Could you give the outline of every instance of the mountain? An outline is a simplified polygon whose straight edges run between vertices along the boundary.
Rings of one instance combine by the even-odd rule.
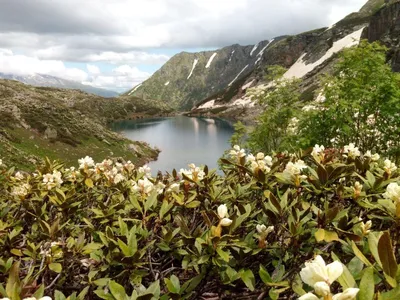
[[[76,90],[45,87],[35,87],[12,80],[6,80],[0,79],[0,157],[4,163],[26,169],[45,157],[61,160],[69,164],[76,165],[79,158],[89,155],[98,161],[108,157],[123,157],[130,160],[136,164],[141,164],[157,157],[158,152],[145,143],[128,140],[108,128],[108,123],[118,119],[128,119],[145,115],[166,114],[169,110],[158,102],[147,103],[137,98],[132,97],[106,98]]]
[[[150,78],[130,91],[125,95],[138,96],[149,100],[156,99],[170,103],[179,110],[191,110],[190,114],[202,114],[215,115],[235,119],[241,119],[249,122],[254,121],[261,109],[246,96],[246,90],[250,87],[268,83],[264,80],[266,67],[273,65],[281,65],[289,70],[285,76],[290,77],[294,76],[302,79],[302,98],[306,101],[317,97],[319,92],[319,75],[330,71],[337,58],[337,53],[344,48],[356,45],[362,37],[371,41],[379,40],[386,44],[391,50],[389,55],[395,71],[400,70],[399,33],[399,1],[370,0],[357,12],[349,15],[331,27],[318,29],[292,36],[284,36],[268,41],[264,41],[255,46],[244,46],[234,45],[213,51],[194,53],[180,53],[173,57],[159,70]],[[205,68],[211,59],[210,68]]]
[[[44,74],[21,75],[2,73],[0,71],[0,78],[19,81],[23,83],[35,86],[52,87],[62,88],[69,89],[77,89],[89,93],[97,95],[104,97],[117,97],[119,94],[116,92],[104,89],[82,84],[78,82]]]
[[[196,53],[183,52],[174,56],[147,80],[126,93],[126,95],[140,97],[144,99],[152,99],[163,100],[169,103],[175,108],[183,110],[191,109],[193,105],[199,101],[204,99],[226,87],[231,85],[239,78],[252,72],[259,63],[266,49],[272,45],[274,41],[263,41],[256,45],[248,46],[233,45],[214,51],[208,51]]]
[[[301,90],[303,101],[312,101],[320,95],[320,76],[331,71],[338,58],[337,53],[347,47],[356,46],[361,39],[366,39],[371,42],[380,41],[389,48],[388,60],[392,65],[394,71],[400,72],[400,46],[399,39],[400,5],[399,1],[369,0],[358,13],[352,13],[331,27],[286,37],[268,48],[265,52],[260,63],[252,72],[241,77],[236,84],[226,88],[196,104],[190,113],[194,115],[216,115],[227,118],[241,120],[252,124],[262,109],[246,96],[246,90],[250,87],[268,84],[265,80],[265,70],[269,66],[278,64],[288,69],[285,77],[296,77],[302,79]]]

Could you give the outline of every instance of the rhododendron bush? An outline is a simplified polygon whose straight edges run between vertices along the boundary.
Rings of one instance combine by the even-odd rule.
[[[205,166],[190,165],[185,169],[152,177],[148,166],[136,167],[130,162],[106,160],[98,164],[89,157],[82,158],[75,168],[48,161],[32,173],[17,172],[3,160],[0,166],[0,296],[10,299],[142,299],[333,299],[400,299],[399,273],[400,177],[396,164],[370,151],[363,153],[352,143],[343,148],[335,149],[317,145],[311,149],[297,153],[252,154],[237,145],[220,160],[223,176]]]

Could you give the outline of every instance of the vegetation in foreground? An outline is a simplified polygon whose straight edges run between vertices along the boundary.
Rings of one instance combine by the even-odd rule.
[[[107,160],[97,164],[89,157],[79,160],[79,168],[67,168],[55,162],[48,162],[33,173],[21,173],[5,167],[6,161],[2,162],[0,175],[0,295],[13,299],[51,297],[55,299],[242,299],[363,299],[397,299],[400,294],[399,260],[400,174],[395,164],[369,152],[361,153],[355,145],[350,144],[340,150],[316,145],[312,150],[295,154],[281,153],[271,156],[260,153],[254,156],[237,146],[221,161],[224,177],[206,168],[189,165],[189,169],[154,178],[147,167],[136,168],[132,163]]]

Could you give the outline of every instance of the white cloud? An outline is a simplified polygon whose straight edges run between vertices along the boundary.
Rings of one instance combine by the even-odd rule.
[[[95,75],[100,74],[101,72],[98,66],[89,64],[87,64],[86,67],[89,73]]]
[[[94,75],[87,81],[83,83],[88,84],[98,87],[100,87],[121,92],[125,91],[140,83],[150,77],[151,75],[150,73],[141,71],[138,68],[127,65],[122,65],[113,69],[111,72]]]
[[[32,75],[36,73],[42,74],[46,74],[63,78],[71,80],[79,81],[83,81],[88,78],[88,74],[84,71],[80,69],[76,68],[67,68],[63,62],[59,60],[41,60],[37,58],[25,56],[26,55],[15,55],[11,50],[3,49],[0,52],[0,72],[21,75]]]

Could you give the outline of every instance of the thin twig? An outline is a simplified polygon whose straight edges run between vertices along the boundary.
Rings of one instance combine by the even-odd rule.
[[[45,286],[45,290],[49,289],[50,288],[54,285],[55,285],[56,281],[58,280],[61,275],[61,273],[59,273],[55,278],[50,284],[50,286],[49,284],[46,288]]]

